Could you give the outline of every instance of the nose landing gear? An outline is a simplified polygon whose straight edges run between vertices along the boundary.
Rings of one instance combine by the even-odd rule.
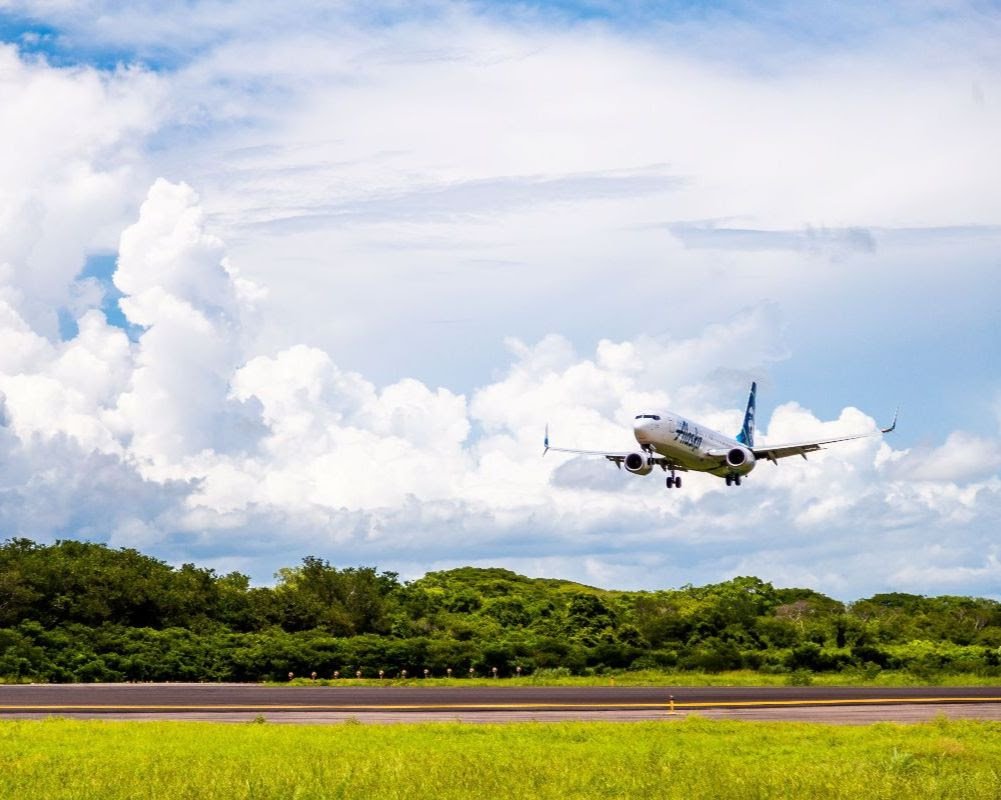
[[[671,474],[666,479],[666,486],[668,489],[675,488],[681,488],[682,482],[680,476],[676,476],[674,469],[671,469]]]
[[[733,485],[740,486],[741,484],[741,476],[729,474],[725,476],[726,485],[729,486]]]

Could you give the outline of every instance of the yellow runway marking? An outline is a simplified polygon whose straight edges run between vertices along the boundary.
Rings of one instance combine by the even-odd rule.
[[[667,708],[669,700],[656,703],[504,703],[353,705],[267,705],[251,704],[185,705],[120,705],[96,704],[0,705],[0,713],[14,711],[239,711],[351,711],[356,712],[367,711],[528,710],[557,710],[568,709],[617,710]],[[674,706],[681,709],[714,708],[742,708],[788,706],[867,705],[957,703],[1001,703],[1000,697],[921,697],[776,700],[720,701],[675,701]]]

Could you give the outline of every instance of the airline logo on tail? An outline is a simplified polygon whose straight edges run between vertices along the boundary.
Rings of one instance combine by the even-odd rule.
[[[742,428],[740,432],[736,437],[736,441],[751,449],[754,446],[755,408],[756,382],[752,382]]]

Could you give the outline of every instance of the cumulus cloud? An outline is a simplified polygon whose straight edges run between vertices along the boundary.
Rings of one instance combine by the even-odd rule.
[[[961,3],[945,17],[896,8],[905,25],[863,5],[825,16],[824,28],[865,34],[809,40],[809,48],[776,47],[775,17],[695,22],[657,19],[641,32],[606,22],[576,23],[543,12],[494,16],[478,6],[433,3],[378,24],[349,4],[325,15],[305,4],[298,25],[287,12],[252,3],[243,18],[198,4],[188,12],[201,20],[179,67],[166,78],[175,115],[150,157],[163,174],[182,177],[203,194],[206,216],[247,275],[272,288],[256,336],[260,350],[272,353],[304,342],[336,355],[338,364],[384,384],[412,374],[470,396],[505,358],[504,337],[537,341],[555,330],[586,351],[604,337],[624,342],[665,333],[697,340],[706,324],[770,300],[779,308],[803,359],[841,363],[853,382],[872,381],[871,342],[885,339],[886,361],[909,366],[908,351],[977,342],[967,299],[994,296],[1000,175],[994,153],[999,110],[992,25]],[[149,21],[143,32],[178,29],[176,10],[122,7],[96,32],[81,13],[65,23],[79,37],[88,32],[120,45],[137,16]],[[818,24],[790,8],[783,43]],[[911,375],[902,365],[892,376],[900,384]],[[691,219],[719,220],[709,225],[674,224]],[[952,396],[948,381],[933,391]],[[954,369],[973,370],[954,357]]]
[[[972,435],[963,431],[951,432],[943,444],[937,447],[917,447],[910,450],[906,461],[898,466],[899,474],[927,481],[959,481],[988,477],[996,473],[1001,465],[1001,450],[997,445],[997,440]]]
[[[70,36],[154,55],[164,30],[178,33],[173,69],[62,67],[0,46],[0,185],[0,224],[0,391],[2,398],[0,515],[7,531],[39,537],[80,535],[250,570],[259,578],[307,553],[414,573],[462,563],[494,564],[610,585],[656,587],[752,573],[783,583],[807,583],[846,597],[886,588],[995,593],[991,540],[1001,508],[996,431],[970,430],[953,412],[939,442],[871,438],[757,470],[739,490],[708,476],[688,475],[682,492],[665,492],[660,474],[636,478],[603,461],[541,453],[544,426],[565,446],[630,450],[633,413],[671,408],[729,434],[737,431],[748,382],[760,380],[761,437],[775,442],[876,430],[855,392],[885,379],[892,363],[920,373],[937,408],[951,380],[935,380],[915,358],[959,330],[963,359],[936,349],[926,361],[947,363],[950,378],[978,359],[963,324],[996,313],[997,103],[991,50],[974,47],[929,55],[921,45],[940,28],[927,22],[862,42],[848,59],[839,48],[772,61],[767,72],[703,56],[672,26],[674,46],[607,25],[531,26],[445,3],[389,25],[349,13],[329,18],[255,3],[248,17],[196,2],[194,26],[165,7],[48,7]],[[77,277],[88,254],[117,251],[113,282]],[[807,375],[793,392],[781,371],[826,359],[837,370]],[[959,20],[949,35],[982,43],[991,36]],[[100,311],[117,294],[129,333]],[[79,332],[62,342],[57,311],[72,317]],[[727,220],[717,225],[664,228],[678,219]]]
[[[252,312],[252,307],[242,307],[240,294],[224,259],[222,242],[204,232],[201,209],[191,188],[158,180],[140,209],[139,220],[122,233],[114,284],[126,295],[118,302],[130,322],[145,329],[135,349],[134,367],[127,389],[118,397],[112,423],[129,438],[131,454],[153,467],[170,470],[170,465],[206,450],[224,452],[243,443],[230,441],[241,420],[240,407],[231,408],[227,395],[230,376],[241,360],[241,314]]]
[[[153,184],[135,222],[122,233],[115,281],[127,319],[143,328],[135,343],[93,309],[82,314],[76,338],[55,345],[37,336],[9,304],[2,331],[31,355],[30,363],[10,360],[0,377],[9,463],[7,517],[14,530],[57,535],[76,523],[85,535],[170,553],[192,541],[222,563],[226,557],[273,566],[291,546],[397,566],[482,561],[486,551],[502,564],[536,564],[540,570],[577,562],[571,576],[593,581],[629,574],[633,585],[664,585],[664,575],[717,579],[742,568],[783,577],[808,576],[839,592],[860,584],[835,566],[863,540],[899,529],[980,524],[997,513],[1000,485],[991,443],[956,433],[933,453],[896,450],[876,436],[815,455],[805,464],[764,465],[736,492],[710,476],[686,475],[685,492],[666,493],[655,476],[638,480],[600,460],[541,454],[541,432],[547,420],[562,444],[620,451],[633,447],[628,423],[637,409],[674,408],[732,433],[739,425],[748,357],[764,372],[786,352],[773,307],[754,307],[689,339],[644,336],[631,341],[600,341],[591,354],[580,354],[567,339],[552,334],[533,344],[509,340],[510,366],[468,397],[409,378],[380,387],[357,372],[341,369],[323,349],[299,344],[269,355],[246,353],[243,332],[261,290],[246,284],[228,264],[223,242],[207,232],[197,196],[189,187],[160,180]],[[770,443],[875,431],[875,421],[851,406],[827,422],[793,402],[777,407],[761,437]],[[891,561],[882,574],[906,584],[916,574]],[[774,574],[762,557],[781,550]],[[108,500],[118,490],[129,494],[121,503]]]
[[[17,293],[19,312],[33,329],[50,338],[56,335],[56,309],[71,304],[73,279],[83,266],[85,252],[114,247],[122,227],[148,183],[139,151],[143,138],[159,124],[163,84],[155,75],[135,67],[105,73],[89,67],[55,70],[42,60],[24,60],[14,46],[0,42],[0,201],[0,266],[6,293]]]

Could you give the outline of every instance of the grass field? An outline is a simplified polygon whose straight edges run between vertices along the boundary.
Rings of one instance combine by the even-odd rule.
[[[292,682],[282,681],[267,684],[276,686],[291,685],[358,686],[399,685],[414,686],[577,686],[784,686],[793,683],[806,683],[819,686],[988,686],[1001,685],[999,676],[982,676],[971,673],[938,673],[931,675],[917,676],[910,672],[885,670],[870,676],[862,672],[808,673],[810,672],[774,674],[745,670],[708,673],[686,671],[670,672],[648,670],[591,676],[553,676],[545,673],[517,678],[462,677],[449,679],[439,677],[398,679],[356,678],[322,679],[295,678]]]
[[[811,724],[707,721],[692,717],[680,722],[469,725],[465,724],[290,726],[267,724],[158,723],[51,720],[0,723],[0,797],[54,800],[164,798],[288,799],[339,798],[382,800],[405,798],[492,800],[496,798],[958,798],[969,800],[1001,797],[1001,723],[941,721],[917,725],[828,726]]]

